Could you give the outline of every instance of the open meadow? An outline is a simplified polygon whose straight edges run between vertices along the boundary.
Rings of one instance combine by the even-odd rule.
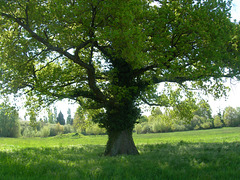
[[[140,154],[136,156],[129,156],[107,157],[102,156],[105,146],[107,140],[107,136],[87,136],[71,134],[45,138],[0,138],[0,180],[31,180],[41,179],[45,180],[88,179],[113,180],[162,179],[176,179],[180,180],[193,179],[229,179],[240,179],[240,127],[228,128],[182,132],[154,134],[134,134],[134,139]]]

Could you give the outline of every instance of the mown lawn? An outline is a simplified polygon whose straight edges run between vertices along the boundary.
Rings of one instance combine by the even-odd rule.
[[[179,180],[194,179],[240,179],[240,128],[225,128],[221,129],[181,132],[156,134],[134,135],[134,138],[141,155],[135,156],[103,157],[102,153],[107,140],[107,136],[74,136],[73,134],[47,138],[0,138],[0,180],[55,179],[93,179],[108,180],[110,179],[123,180],[127,179],[131,180],[138,179],[142,180],[149,179],[175,179]]]

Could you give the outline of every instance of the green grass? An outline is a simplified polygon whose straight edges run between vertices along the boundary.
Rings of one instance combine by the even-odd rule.
[[[140,156],[129,156],[105,157],[101,155],[104,150],[107,139],[107,136],[73,136],[73,134],[47,138],[0,138],[0,180],[22,180],[51,179],[55,180],[68,179],[78,179],[123,180],[127,179],[131,180],[138,179],[175,179],[179,180],[194,179],[240,179],[240,128],[224,128],[220,129],[195,131],[140,135],[134,134],[134,138],[138,149],[141,154]]]

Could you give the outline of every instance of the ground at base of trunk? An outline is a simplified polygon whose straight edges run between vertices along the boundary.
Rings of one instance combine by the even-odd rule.
[[[106,150],[105,152],[105,156],[109,156],[126,155],[138,155],[139,153],[136,147],[132,137],[132,131],[128,130],[124,130],[119,132],[114,132],[108,133],[109,138],[107,144]]]

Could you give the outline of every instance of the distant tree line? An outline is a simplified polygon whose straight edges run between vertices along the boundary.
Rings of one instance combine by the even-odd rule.
[[[18,137],[22,136],[27,137],[42,137],[55,136],[60,134],[77,133],[87,135],[91,135],[106,134],[106,130],[104,128],[100,128],[96,123],[94,123],[96,116],[99,112],[91,110],[85,110],[79,105],[73,119],[71,116],[71,110],[68,108],[66,121],[62,112],[57,113],[56,107],[53,108],[53,112],[50,108],[47,111],[47,115],[42,118],[38,119],[35,113],[30,114],[30,121],[20,120],[17,109],[6,103],[2,103],[0,106],[0,137]],[[212,116],[211,106],[206,101],[200,101],[196,106],[195,110],[186,117],[181,117],[176,109],[169,108],[164,110],[158,107],[153,108],[150,116],[142,116],[139,118],[134,130],[137,133],[158,133],[178,131],[196,130],[205,129],[227,127],[235,127],[240,126],[240,107],[235,108],[228,106],[221,113],[221,111],[216,115]]]
[[[240,107],[234,108],[229,106],[224,109],[223,112],[220,112],[216,115],[212,116],[212,112],[209,104],[205,101],[201,101],[201,102],[197,104],[196,109],[192,114],[192,118],[186,119],[177,115],[178,114],[175,109],[168,109],[163,112],[157,107],[153,109],[149,117],[143,116],[139,119],[138,123],[135,127],[136,133],[158,133],[165,132],[180,131],[195,130],[206,129],[226,127],[235,127],[240,126]]]

